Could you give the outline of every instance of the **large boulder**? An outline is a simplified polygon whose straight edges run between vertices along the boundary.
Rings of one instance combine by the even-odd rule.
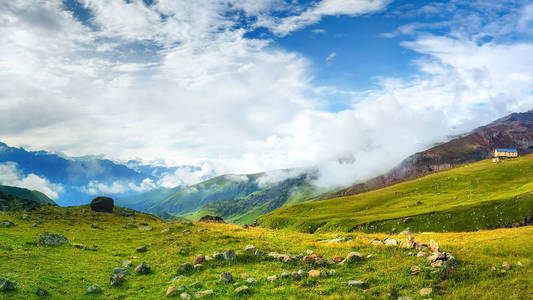
[[[107,212],[109,213],[113,211],[114,206],[114,202],[112,198],[99,196],[101,197],[97,197],[92,200],[90,205],[92,210],[98,212]]]
[[[225,223],[223,219],[219,216],[217,216],[205,215],[199,219],[199,222],[216,223]]]

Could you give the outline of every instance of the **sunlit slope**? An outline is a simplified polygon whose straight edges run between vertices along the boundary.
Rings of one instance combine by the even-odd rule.
[[[416,231],[461,231],[500,227],[516,223],[533,214],[533,158],[528,156],[497,163],[488,160],[461,166],[456,168],[392,186],[356,195],[300,204],[281,208],[259,218],[261,225],[273,228],[290,228],[306,232],[323,231],[348,231],[356,229],[367,231],[400,231],[406,228]]]

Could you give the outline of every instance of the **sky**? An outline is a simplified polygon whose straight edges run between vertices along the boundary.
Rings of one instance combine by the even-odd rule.
[[[7,145],[77,156],[95,155],[119,161],[137,160],[155,164],[200,166],[203,174],[246,173],[288,168],[319,167],[321,176],[315,184],[323,186],[350,184],[385,171],[412,154],[510,113],[531,110],[533,105],[533,3],[529,1],[486,0],[468,1],[319,0],[315,1],[269,0],[158,0],[79,0],[57,1],[18,0],[0,2],[0,138]],[[195,174],[180,173],[166,185]]]

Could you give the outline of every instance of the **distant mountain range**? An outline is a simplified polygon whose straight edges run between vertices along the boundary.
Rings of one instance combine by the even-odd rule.
[[[26,210],[35,208],[43,206],[58,206],[55,202],[49,198],[44,194],[40,192],[16,187],[0,185],[0,211],[15,210]]]
[[[516,148],[520,155],[533,154],[533,111],[521,113],[514,113],[447,142],[410,156],[393,169],[386,173],[361,183],[357,183],[349,187],[321,197],[325,199],[353,195],[387,186],[435,172],[446,170],[458,165],[479,161],[492,157],[494,148]]]

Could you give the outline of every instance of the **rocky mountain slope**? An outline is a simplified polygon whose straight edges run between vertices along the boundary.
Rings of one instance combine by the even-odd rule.
[[[2,185],[0,185],[0,211],[15,210],[28,210],[44,206],[58,206],[55,202],[42,193],[38,191],[34,191],[22,188]]]
[[[387,186],[410,179],[420,177],[434,172],[446,170],[458,165],[474,162],[492,157],[494,148],[517,148],[520,155],[533,154],[533,111],[521,113],[514,113],[447,142],[410,156],[397,166],[388,172],[362,183],[358,183],[323,197],[325,199],[352,195]]]

